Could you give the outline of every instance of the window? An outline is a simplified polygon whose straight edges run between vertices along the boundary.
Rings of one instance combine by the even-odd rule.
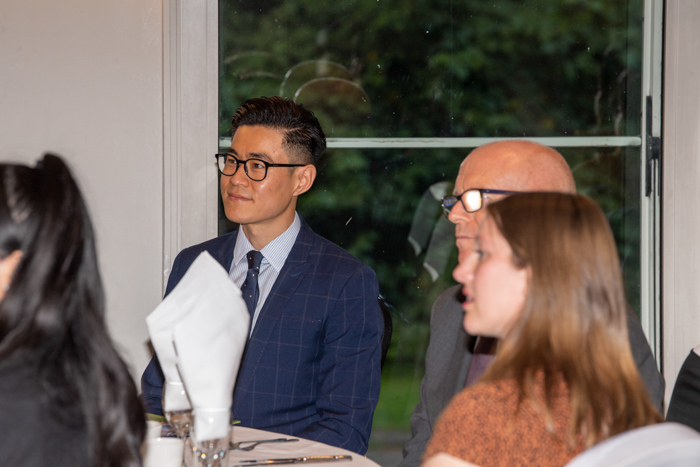
[[[618,244],[630,303],[639,314],[642,307],[644,189],[643,168],[643,18],[646,6],[641,0],[517,1],[468,2],[457,0],[418,0],[404,3],[369,0],[243,0],[219,2],[220,146],[230,146],[230,117],[242,100],[263,95],[286,95],[316,112],[329,139],[329,149],[318,165],[319,174],[313,190],[300,197],[298,209],[316,232],[338,244],[374,268],[383,294],[392,307],[394,333],[375,420],[369,456],[382,465],[395,465],[401,457],[400,448],[410,435],[409,417],[418,400],[429,331],[429,311],[438,294],[454,283],[450,274],[456,262],[452,225],[442,216],[438,199],[450,190],[460,164],[472,148],[497,138],[527,137],[555,147],[565,156],[575,175],[579,191],[593,197],[607,213]],[[220,213],[220,234],[231,228]]]

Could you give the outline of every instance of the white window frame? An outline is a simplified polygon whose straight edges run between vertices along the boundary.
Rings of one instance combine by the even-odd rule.
[[[163,292],[175,257],[181,249],[214,237],[217,232],[218,181],[214,163],[214,156],[218,151],[218,0],[164,0],[163,5],[163,97],[164,160],[163,173],[164,198],[163,215]]]
[[[641,304],[640,321],[659,366],[662,358],[661,339],[661,274],[660,261],[661,252],[660,241],[661,237],[660,202],[661,193],[659,180],[660,168],[660,161],[656,159],[651,160],[651,138],[661,138],[663,43],[663,0],[644,0],[644,19],[642,85],[642,120],[641,129],[644,140],[641,150],[641,220],[640,270]],[[651,109],[647,106],[647,102],[651,102]],[[647,164],[648,157],[652,162]],[[647,121],[651,123],[648,129]],[[652,184],[647,186],[647,180]],[[647,195],[648,187],[651,192]]]
[[[214,237],[217,232],[218,186],[212,157],[220,146],[230,146],[230,138],[218,138],[218,0],[167,0],[163,3],[164,67],[164,220],[163,288],[167,280],[174,257],[182,248]],[[660,244],[660,202],[659,183],[653,182],[651,196],[641,193],[641,286],[642,290],[641,311],[642,326],[659,361],[661,357]],[[652,97],[652,136],[661,136],[661,101],[663,0],[644,0],[644,41],[643,98]],[[472,148],[503,138],[329,138],[328,148]],[[645,190],[647,142],[645,137],[555,137],[529,139],[555,147],[589,147],[594,146],[641,147],[642,190]],[[657,180],[659,173],[658,162],[651,165],[652,180]],[[646,106],[642,102],[643,122],[646,122]]]

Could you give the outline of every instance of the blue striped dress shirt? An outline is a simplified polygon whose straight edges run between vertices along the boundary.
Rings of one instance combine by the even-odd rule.
[[[294,219],[288,229],[260,250],[263,255],[258,279],[259,297],[251,326],[251,335],[260,312],[295,242],[300,229],[300,220],[296,211]],[[229,271],[229,275],[235,284],[240,288],[245,280],[248,268],[246,254],[251,250],[255,249],[247,238],[242,228],[239,228],[233,254],[233,259]]]

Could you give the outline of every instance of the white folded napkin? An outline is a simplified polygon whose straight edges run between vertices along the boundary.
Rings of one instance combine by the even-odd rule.
[[[167,298],[173,297],[179,307],[187,310],[173,329],[173,343],[177,352],[177,364],[193,408],[195,441],[202,441],[227,437],[230,430],[230,412],[232,404],[232,396],[242,354],[247,340],[250,316],[240,290],[231,280],[227,271],[205,251],[195,261]]]
[[[197,280],[196,275],[191,275],[192,268],[189,269],[173,292],[166,297],[146,319],[147,328],[165,378],[164,384],[165,392],[165,397],[163,401],[163,411],[172,411],[187,410],[192,408],[186,394],[182,389],[182,381],[177,366],[177,355],[173,343],[173,327],[192,309],[187,300],[181,300],[182,293],[175,293],[181,284],[185,283],[184,289],[188,289],[187,282],[188,276],[192,276],[188,280]]]

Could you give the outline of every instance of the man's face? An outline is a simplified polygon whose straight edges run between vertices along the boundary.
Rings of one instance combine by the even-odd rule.
[[[486,189],[519,190],[519,187],[512,184],[509,176],[503,176],[509,170],[503,167],[499,170],[496,158],[474,157],[476,153],[472,153],[462,164],[455,185],[454,194],[459,195],[469,189],[477,188]],[[486,212],[485,208],[487,204],[503,198],[506,195],[484,194],[482,209],[472,213],[467,213],[461,201],[455,204],[447,218],[455,225],[456,244],[459,252],[458,258],[460,262],[466,260],[473,250],[475,239],[478,233],[479,227]]]
[[[252,181],[246,174],[242,164],[233,176],[222,175],[220,181],[221,193],[226,216],[229,220],[243,225],[245,229],[253,228],[258,229],[263,228],[276,235],[281,234],[292,222],[299,189],[299,178],[296,171],[304,168],[270,167],[263,181]],[[233,136],[231,148],[228,152],[242,161],[254,158],[271,163],[291,164],[287,151],[282,147],[284,132],[261,126],[240,126]]]

